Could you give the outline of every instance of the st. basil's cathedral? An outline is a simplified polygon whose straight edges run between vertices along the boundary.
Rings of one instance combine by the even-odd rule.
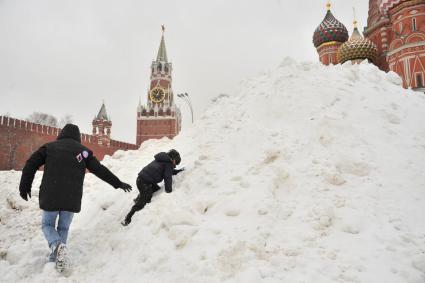
[[[349,61],[356,63],[366,60],[374,64],[384,71],[395,71],[403,80],[403,87],[423,92],[425,91],[425,4],[425,0],[369,0],[369,9],[367,25],[364,30],[364,38],[357,28],[357,21],[354,19],[354,29],[352,34],[349,38],[347,28],[335,18],[331,11],[331,6],[328,1],[326,16],[313,34],[313,42],[318,52],[320,61],[326,65],[343,63]]]

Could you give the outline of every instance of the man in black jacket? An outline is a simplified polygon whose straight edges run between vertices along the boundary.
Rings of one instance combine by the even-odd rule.
[[[168,194],[172,192],[172,175],[175,175],[184,170],[184,168],[180,169],[175,169],[176,165],[180,164],[181,160],[180,154],[176,150],[172,149],[168,153],[163,152],[156,154],[153,161],[142,169],[139,173],[136,182],[139,193],[138,197],[135,199],[135,203],[126,217],[121,223],[124,227],[131,223],[131,219],[135,212],[139,211],[144,208],[145,204],[151,202],[152,194],[161,188],[156,184],[164,180],[165,190]]]
[[[49,259],[56,262],[56,268],[61,272],[66,270],[68,264],[66,256],[66,244],[69,228],[74,213],[80,212],[84,177],[87,169],[101,179],[116,188],[120,188],[127,192],[131,191],[131,186],[122,182],[109,170],[98,161],[91,150],[81,144],[80,133],[78,126],[71,124],[67,124],[60,133],[56,141],[48,143],[42,146],[35,152],[31,156],[27,161],[22,171],[21,181],[19,187],[20,195],[26,202],[31,195],[31,188],[35,173],[44,164],[44,171],[39,193],[39,206],[43,210],[42,223],[42,230],[52,252]],[[56,227],[56,219],[59,217],[57,228]]]

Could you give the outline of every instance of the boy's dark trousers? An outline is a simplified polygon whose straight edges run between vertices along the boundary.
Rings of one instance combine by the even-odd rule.
[[[136,181],[136,184],[139,191],[139,196],[135,199],[135,203],[128,214],[127,213],[126,220],[127,222],[131,222],[131,219],[135,212],[142,210],[146,204],[151,202],[151,200],[153,193],[157,191],[159,188],[159,186],[155,184],[151,184],[143,183],[143,179],[139,176]]]

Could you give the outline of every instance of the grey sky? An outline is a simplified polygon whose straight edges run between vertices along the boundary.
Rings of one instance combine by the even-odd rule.
[[[112,118],[112,138],[135,143],[136,109],[140,97],[145,104],[149,80],[149,67],[158,50],[161,33],[161,23],[166,26],[165,38],[169,60],[173,62],[173,88],[175,93],[189,92],[198,118],[213,97],[221,93],[231,93],[241,80],[277,66],[286,55],[301,60],[317,61],[318,57],[312,43],[312,34],[326,13],[326,0],[180,0],[176,1],[114,0],[0,0],[0,115],[9,112],[12,116],[24,118],[34,111],[50,113],[60,119],[65,114],[70,113],[83,132],[91,133],[91,122],[104,100],[108,113]],[[356,6],[360,29],[366,24],[368,0],[334,0],[332,8],[334,15],[345,24],[351,35],[353,15],[352,6]],[[188,127],[190,122],[187,105],[178,101],[184,115],[183,128]]]

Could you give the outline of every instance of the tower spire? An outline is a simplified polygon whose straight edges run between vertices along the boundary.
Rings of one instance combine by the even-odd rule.
[[[354,18],[353,22],[354,28],[357,28],[357,25],[358,21],[357,23],[356,12],[355,7],[353,7],[353,12]]]
[[[109,119],[107,114],[106,109],[104,102],[104,100],[103,100],[101,108],[96,117],[96,119],[109,121],[111,119]]]
[[[168,62],[166,50],[164,36],[165,30],[165,26],[163,25],[161,26],[162,32],[161,40],[157,56],[157,61],[159,61]]]
[[[330,11],[331,9],[331,4],[330,0],[328,0],[326,5],[327,9],[327,11]]]
[[[353,7],[353,13],[354,17],[353,24],[353,33],[350,38],[350,40],[363,40],[363,36],[361,34],[358,29],[358,22],[357,20],[355,7]]]

